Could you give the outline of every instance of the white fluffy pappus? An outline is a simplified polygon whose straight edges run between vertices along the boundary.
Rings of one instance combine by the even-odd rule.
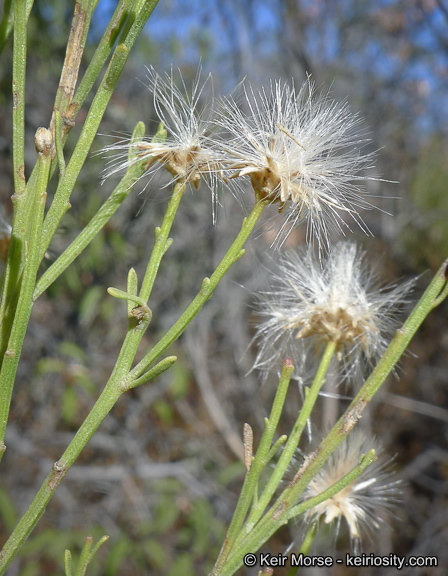
[[[180,72],[179,77],[181,90],[176,84],[172,71],[161,76],[151,67],[147,69],[147,86],[153,97],[154,107],[157,117],[167,131],[167,139],[162,142],[153,141],[149,136],[133,143],[136,153],[134,159],[130,162],[128,157],[131,143],[129,137],[107,146],[103,150],[109,159],[105,174],[105,178],[127,169],[134,164],[144,162],[146,170],[144,176],[153,176],[162,166],[172,175],[172,181],[183,180],[192,184],[197,188],[201,179],[205,178],[213,194],[214,207],[216,202],[216,188],[222,173],[220,158],[215,145],[215,139],[208,137],[218,128],[212,121],[214,98],[204,94],[206,87],[213,93],[211,74],[203,82],[200,70],[189,91]]]
[[[254,338],[259,348],[253,367],[265,371],[278,370],[283,358],[291,357],[296,368],[295,376],[306,376],[323,345],[330,341],[336,342],[336,356],[341,378],[361,378],[365,376],[365,372],[384,352],[397,325],[397,319],[400,306],[404,304],[414,284],[414,280],[380,288],[377,273],[365,264],[365,254],[354,242],[342,241],[335,246],[324,261],[314,258],[311,249],[307,251],[291,252],[282,257],[272,273],[273,279],[271,289],[260,294],[256,309],[260,319]]]
[[[259,197],[266,198],[279,205],[279,211],[285,211],[287,215],[279,236],[280,244],[294,225],[303,220],[307,221],[307,240],[317,239],[319,246],[329,244],[328,229],[346,230],[350,228],[343,216],[347,214],[368,234],[368,230],[357,210],[374,208],[367,199],[367,194],[360,189],[361,182],[368,179],[362,172],[372,167],[374,154],[361,151],[370,140],[359,132],[361,121],[359,116],[351,113],[346,102],[338,103],[330,98],[328,92],[317,94],[315,84],[308,78],[297,94],[293,84],[272,82],[269,90],[255,93],[251,86],[244,88],[244,105],[249,108],[250,114],[246,115],[232,97],[223,99],[217,122],[231,135],[230,141],[224,144],[229,179],[234,179],[236,189],[241,188],[240,177],[249,176],[252,186]]]
[[[400,500],[400,480],[393,480],[393,471],[390,459],[385,458],[380,448],[377,452],[378,459],[365,469],[361,475],[338,493],[305,513],[304,520],[307,524],[316,523],[322,520],[326,524],[333,524],[335,529],[335,537],[337,537],[341,526],[341,520],[345,520],[349,530],[351,544],[356,555],[362,552],[362,537],[363,533],[372,538],[373,534],[383,526],[389,512]],[[323,467],[311,481],[302,496],[300,501],[305,501],[318,495],[332,486],[358,465],[361,457],[374,447],[375,439],[366,438],[364,431],[355,429],[345,440],[331,456]]]

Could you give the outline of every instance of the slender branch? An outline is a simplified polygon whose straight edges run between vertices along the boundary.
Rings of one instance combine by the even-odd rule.
[[[244,538],[244,534],[250,533],[263,514],[282,480],[300,441],[301,435],[313,408],[323,383],[336,347],[331,341],[326,348],[311,388],[307,393],[304,404],[278,461],[267,484],[264,488],[259,500],[254,505],[243,529],[241,530],[248,508],[247,502],[240,504],[240,498],[223,547],[211,575],[218,575],[229,556],[233,554],[232,546]],[[256,479],[258,483],[259,472],[261,472],[260,464],[265,464],[259,461],[259,453],[262,446],[263,437],[253,466],[257,471]],[[251,471],[247,474],[242,491],[242,496],[247,490],[246,485],[250,482]]]
[[[130,382],[129,389],[137,387],[153,379],[161,374],[170,368],[177,360],[177,356],[168,356],[162,360],[158,363],[146,373],[139,378]]]
[[[23,194],[25,190],[24,140],[25,136],[25,81],[26,65],[27,35],[26,26],[27,22],[26,5],[26,0],[15,0],[13,4],[14,12],[14,40],[13,73],[12,89],[13,97],[13,157],[14,185],[15,193],[18,197]]]
[[[31,222],[30,234],[23,248],[25,262],[20,292],[15,313],[14,320],[6,351],[4,356],[0,373],[0,445],[4,446],[4,441],[14,380],[32,307],[32,298],[39,262],[39,245],[46,199],[46,191],[51,163],[51,154],[52,140],[50,132],[43,127],[37,130],[35,141],[39,162],[39,170],[37,184],[34,191],[34,196],[30,198],[33,205],[33,218]],[[0,452],[0,460],[4,450]]]
[[[32,298],[36,300],[68,267],[83,251],[96,236],[110,219],[130,193],[135,183],[144,173],[145,167],[143,162],[131,165],[122,179],[119,184],[87,225],[70,245],[45,272],[39,280],[36,287]],[[130,147],[129,160],[132,161],[134,152],[134,148],[133,143],[141,138],[145,132],[145,128],[144,124],[140,122],[135,127],[131,140]]]
[[[83,77],[74,95],[72,104],[68,112],[68,117],[73,123],[79,110],[90,92],[114,46],[116,39],[121,31],[130,13],[135,0],[120,0],[99,43]]]
[[[333,485],[321,493],[291,508],[288,514],[289,519],[293,518],[304,513],[332,497],[351,484],[362,474],[367,467],[377,460],[376,452],[375,449],[371,449],[367,454],[362,455],[358,466],[345,475]]]
[[[24,77],[22,86],[14,76],[13,86],[14,102],[13,119],[15,140],[17,134],[21,135],[14,146],[15,193],[12,198],[14,209],[13,226],[10,245],[4,276],[4,284],[0,307],[0,318],[2,322],[0,338],[0,359],[4,355],[7,342],[12,326],[19,290],[20,292],[19,280],[23,272],[23,248],[29,240],[28,236],[34,215],[33,210],[33,202],[28,199],[35,193],[39,161],[35,166],[26,187],[23,158],[24,130]],[[79,65],[82,52],[79,48],[83,46],[86,36],[92,8],[92,0],[81,0],[75,7],[72,29],[67,49],[66,59],[61,77],[61,83],[58,94],[63,86],[69,98],[71,93],[68,87],[76,83],[77,71],[74,66]],[[14,58],[17,63],[13,67],[20,69],[23,76],[25,72],[26,52],[26,22],[31,6],[24,6],[24,0],[14,3],[15,11],[20,9],[20,18],[16,18],[14,38]],[[61,165],[64,169],[61,138],[61,130],[56,135],[57,149]],[[55,141],[53,134],[52,145],[54,148]],[[54,124],[50,131],[54,132]]]
[[[325,381],[325,377],[328,370],[337,345],[333,342],[328,342],[312,385],[306,394],[304,403],[300,411],[291,433],[285,446],[278,462],[269,480],[260,497],[258,504],[253,510],[247,521],[245,529],[245,533],[249,533],[264,513],[270,501],[281,481],[296,451],[300,441],[302,433],[310,416],[316,402],[319,393]]]
[[[435,305],[441,303],[441,296],[446,294],[448,262],[448,258],[441,266],[430,284],[404,324],[396,333],[386,351],[367,380],[349,406],[344,414],[338,421],[310,458],[306,461],[299,471],[291,488],[290,498],[297,499],[304,490],[311,479],[356,425],[365,409],[391,372],[426,317],[433,309]]]
[[[12,0],[5,0],[3,16],[2,21],[0,24],[0,56],[4,48],[12,33],[14,26],[14,13],[15,12],[11,11]],[[26,0],[26,16],[27,20],[28,20],[34,0]]]
[[[50,208],[45,219],[41,249],[41,260],[44,256],[53,236],[65,212],[70,208],[69,199],[72,191],[98,129],[108,103],[118,81],[131,49],[156,5],[159,0],[147,0],[135,15],[135,19],[124,42],[118,45],[115,50],[113,56],[90,108],[83,128],[72,156],[64,174],[60,181]]]
[[[139,381],[130,378],[129,373],[140,343],[150,322],[150,312],[141,316],[129,315],[129,324],[127,333],[112,373],[103,391],[60,459],[54,464],[53,469],[49,474],[8,540],[0,554],[0,576],[2,575],[32,531],[44,512],[56,489],[67,472],[117,401],[125,391],[162,372],[175,362],[175,357],[170,357],[163,360]],[[161,228],[164,234],[168,237],[176,212],[171,201],[165,215]],[[178,206],[180,186],[185,186],[185,183],[176,185],[172,198]],[[135,285],[135,273],[129,275],[133,278],[128,284]],[[163,257],[155,244],[153,251]],[[52,161],[49,157],[48,170]],[[159,261],[151,258],[158,265]],[[147,275],[152,272],[147,268]]]
[[[299,554],[306,555],[308,555],[311,546],[314,540],[317,533],[318,526],[318,522],[313,522],[309,527],[307,531],[300,547]],[[291,566],[286,575],[287,576],[296,576],[299,571],[299,567],[292,565]]]
[[[260,476],[262,471],[268,462],[271,447],[273,439],[283,408],[285,402],[291,376],[294,368],[289,358],[283,362],[283,368],[276,394],[272,407],[270,417],[265,419],[265,428],[260,441],[256,455],[252,460],[250,468],[245,478],[244,482],[232,520],[227,532],[225,540],[214,568],[211,574],[219,574],[227,559],[236,541],[256,492]]]
[[[318,522],[314,522],[309,528],[301,545],[299,553],[304,555],[308,555],[312,544],[316,535],[318,526]]]
[[[237,261],[244,253],[243,246],[253,229],[260,216],[268,202],[267,200],[259,200],[256,203],[250,215],[244,219],[242,227],[236,239],[210,278],[204,278],[201,289],[197,295],[179,319],[169,330],[153,349],[137,364],[130,374],[131,379],[135,379],[142,375],[161,354],[179,337],[194,318],[208,299],[212,296],[213,292],[222,278],[233,263]]]
[[[344,414],[315,451],[306,460],[289,485],[281,494],[265,516],[260,520],[246,536],[240,538],[237,544],[230,553],[223,567],[213,573],[217,576],[231,576],[241,565],[244,554],[258,549],[281,525],[286,524],[294,514],[302,513],[312,505],[316,505],[317,500],[308,501],[299,505],[295,505],[311,480],[326,462],[329,457],[349,434],[361,417],[364,410],[392,370],[417,330],[431,310],[446,297],[448,281],[448,258],[439,270],[401,329],[397,330],[396,334],[385,353],[361,389]]]
[[[272,507],[268,513],[251,533],[240,542],[238,546],[229,558],[223,569],[219,572],[219,576],[229,576],[233,575],[243,563],[244,555],[249,552],[253,552],[257,550],[283,525],[293,518],[301,514],[327,500],[342,490],[362,474],[366,468],[376,460],[375,450],[370,450],[366,455],[362,456],[358,465],[333,485],[320,494],[300,504],[286,508],[282,512],[278,508]]]
[[[91,90],[112,50],[113,46],[118,35],[122,29],[131,9],[136,0],[120,0],[112,17],[80,83],[70,104],[64,114],[64,120],[61,124],[62,128],[58,136],[62,141],[62,145],[58,148],[62,149],[69,132],[74,125],[78,113],[84,102]],[[90,22],[90,17],[96,7],[98,0],[95,0],[88,8],[88,18]],[[28,183],[32,183],[36,175],[37,164],[33,170]],[[53,160],[51,173],[52,175],[57,164]]]
[[[147,266],[147,270],[142,285],[139,296],[143,300],[147,302],[150,296],[159,267],[162,258],[171,244],[171,240],[168,238],[173,220],[178,208],[186,186],[186,182],[178,182],[175,187],[173,195],[168,206],[165,220],[161,228],[156,228],[155,235],[155,244],[149,261]]]
[[[65,58],[58,87],[52,116],[50,126],[56,145],[60,141],[62,145],[64,137],[68,132],[74,123],[73,119],[67,116],[67,112],[71,104],[75,90],[86,39],[89,28],[93,8],[92,4],[92,0],[80,0],[76,2],[66,50]],[[56,115],[59,115],[62,120],[60,131],[56,139],[54,136],[55,130],[59,128],[56,124]]]

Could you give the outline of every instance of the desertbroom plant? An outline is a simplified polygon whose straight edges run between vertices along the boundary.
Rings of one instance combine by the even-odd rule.
[[[365,178],[362,172],[371,166],[372,156],[361,152],[366,140],[359,132],[359,118],[350,114],[346,104],[337,104],[325,94],[318,96],[310,79],[297,93],[292,85],[274,82],[268,91],[255,95],[250,87],[244,91],[250,114],[246,117],[231,97],[225,98],[216,117],[213,106],[202,108],[202,98],[211,80],[196,80],[191,91],[175,85],[173,74],[161,76],[148,67],[148,84],[160,124],[155,134],[146,137],[143,123],[137,124],[131,138],[106,147],[112,157],[106,175],[124,173],[116,188],[80,234],[42,275],[41,263],[76,191],[77,180],[130,51],[156,5],[156,0],[120,0],[83,75],[80,66],[92,16],[99,2],[82,0],[76,3],[63,67],[48,127],[38,128],[35,139],[37,158],[35,168],[26,170],[24,165],[27,22],[33,1],[20,0],[6,4],[0,50],[13,32],[13,130],[14,212],[2,282],[0,313],[0,456],[6,451],[5,436],[14,383],[33,304],[92,241],[143,177],[152,178],[161,168],[169,173],[167,208],[162,223],[155,230],[153,248],[142,278],[131,267],[126,282],[117,278],[117,287],[108,287],[109,295],[124,301],[128,324],[114,368],[98,399],[59,459],[55,462],[36,495],[0,552],[0,575],[4,573],[40,519],[54,493],[108,413],[124,393],[157,377],[176,363],[176,356],[164,355],[200,311],[232,265],[244,255],[244,245],[266,207],[275,203],[286,215],[283,231],[305,219],[309,241],[316,239],[320,247],[328,245],[331,229],[347,230],[346,215],[366,229],[358,210],[371,207],[359,186]],[[256,452],[250,425],[244,427],[246,479],[213,575],[232,575],[242,564],[245,553],[256,552],[278,528],[299,515],[319,515],[320,505],[356,483],[376,458],[373,449],[353,459],[318,494],[305,491],[356,424],[371,399],[391,371],[427,314],[445,298],[448,292],[445,262],[411,315],[386,348],[390,323],[382,318],[395,310],[407,290],[398,287],[385,294],[361,287],[363,275],[359,252],[348,244],[329,255],[328,274],[340,269],[332,260],[343,260],[346,268],[336,274],[340,287],[325,297],[318,263],[311,267],[311,288],[294,276],[305,269],[284,264],[287,278],[281,286],[284,318],[260,329],[258,337],[267,337],[256,363],[261,367],[281,356],[271,350],[283,332],[291,331],[290,340],[318,338],[319,365],[290,435],[275,439],[294,366],[291,360],[283,360],[283,369],[274,403]],[[155,313],[148,305],[162,260],[174,241],[169,237],[187,185],[197,186],[205,180],[217,205],[217,185],[240,192],[248,179],[254,192],[253,207],[224,257],[211,274],[203,279],[196,296],[166,333],[136,362],[136,354]],[[288,486],[282,484],[334,357],[347,359],[361,354],[378,363],[347,410],[316,450],[308,455]],[[64,145],[90,92],[94,96],[70,158]],[[87,540],[76,572],[82,574],[102,541],[91,551],[92,540]],[[73,572],[70,554],[66,554],[66,574]],[[295,308],[288,318],[286,308]]]

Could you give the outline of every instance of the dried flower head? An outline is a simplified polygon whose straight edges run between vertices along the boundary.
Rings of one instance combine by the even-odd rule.
[[[327,525],[335,521],[336,527],[336,537],[339,531],[341,519],[345,520],[348,526],[352,546],[356,554],[360,553],[362,531],[371,536],[374,531],[379,529],[384,522],[386,515],[399,499],[400,493],[398,480],[392,481],[391,459],[387,460],[377,451],[378,459],[364,470],[358,478],[342,490],[332,497],[311,509],[305,515],[305,521],[309,523],[318,522],[322,519]],[[344,442],[330,457],[324,466],[311,481],[302,496],[304,501],[316,496],[332,486],[359,464],[360,457],[373,448],[374,443],[365,437],[365,433],[360,430],[354,430]]]
[[[216,128],[211,121],[213,98],[208,98],[205,105],[201,104],[206,86],[211,87],[211,74],[202,83],[200,69],[189,93],[182,76],[179,72],[182,91],[176,84],[172,72],[161,77],[151,66],[147,71],[148,89],[152,92],[155,112],[167,131],[167,138],[162,142],[144,138],[134,143],[136,155],[131,163],[146,162],[146,174],[152,174],[163,165],[175,181],[182,180],[192,183],[196,188],[204,176],[208,177],[208,182],[214,192],[218,173],[222,171],[218,155],[208,134]],[[106,175],[107,177],[130,166],[128,156],[130,141],[126,139],[108,146],[104,150],[113,153]]]
[[[279,211],[287,210],[287,219],[281,231],[286,231],[298,222],[307,219],[307,239],[317,238],[319,245],[328,243],[328,228],[348,228],[342,214],[348,214],[367,232],[357,209],[372,207],[361,194],[358,183],[365,179],[359,172],[371,167],[372,154],[363,154],[360,149],[369,141],[359,135],[360,117],[351,114],[346,103],[338,103],[330,99],[328,93],[316,94],[315,84],[308,79],[297,94],[293,85],[278,82],[272,83],[268,93],[264,89],[256,95],[251,87],[244,89],[245,103],[250,109],[250,116],[246,116],[233,99],[229,98],[224,100],[219,122],[232,136],[231,141],[225,146],[231,178],[249,177],[257,196],[279,204]]]
[[[274,284],[269,292],[262,293],[258,306],[262,321],[258,326],[255,338],[258,342],[259,348],[254,367],[266,370],[278,366],[282,358],[291,356],[297,368],[303,369],[307,358],[314,355],[321,344],[331,341],[336,343],[336,357],[342,368],[342,376],[359,376],[363,370],[382,354],[395,327],[398,308],[404,303],[414,281],[382,288],[378,287],[377,275],[363,262],[365,254],[353,243],[345,241],[337,244],[324,262],[313,258],[311,250],[304,254],[290,253],[282,258],[278,266]]]

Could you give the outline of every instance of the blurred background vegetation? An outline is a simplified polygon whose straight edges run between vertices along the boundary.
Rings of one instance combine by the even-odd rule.
[[[448,4],[442,0],[257,0],[161,0],[143,36],[139,40],[107,112],[93,152],[110,142],[110,134],[131,132],[137,120],[143,120],[151,133],[156,125],[151,98],[145,87],[145,65],[152,65],[160,72],[179,66],[187,82],[197,74],[198,65],[213,73],[215,94],[227,92],[245,76],[256,89],[276,78],[295,79],[298,86],[310,73],[319,86],[332,86],[332,96],[344,99],[365,118],[373,139],[372,148],[380,150],[375,175],[388,180],[367,185],[380,210],[364,215],[375,238],[358,236],[374,260],[380,260],[385,282],[421,273],[415,299],[448,253]],[[262,386],[256,374],[247,374],[252,362],[253,292],[265,286],[272,239],[261,226],[248,245],[247,255],[235,266],[174,350],[180,361],[160,379],[123,397],[67,476],[20,557],[9,570],[9,575],[63,574],[63,549],[79,550],[87,534],[111,536],[88,573],[115,575],[148,574],[165,576],[207,574],[217,556],[243,479],[241,432],[245,421],[252,425],[257,440],[275,388],[275,378]],[[49,470],[87,414],[112,369],[126,327],[125,306],[105,293],[106,286],[123,287],[130,265],[142,272],[152,247],[154,227],[161,222],[167,191],[155,180],[144,191],[142,182],[103,232],[65,274],[35,304],[15,389],[0,491],[0,543],[4,541]],[[427,320],[399,369],[361,423],[395,456],[398,475],[404,482],[404,500],[390,526],[364,542],[365,552],[438,555],[441,566],[437,570],[412,569],[412,575],[446,574],[448,563],[448,363],[447,303]],[[175,241],[162,266],[151,301],[153,322],[143,344],[147,347],[170,326],[198,290],[201,278],[209,274],[239,229],[242,203],[223,193],[216,227],[212,224],[210,195],[205,187],[186,195],[172,233]],[[26,107],[28,168],[34,164],[33,136],[37,127],[49,124],[74,4],[65,0],[36,1],[30,18]],[[52,260],[91,218],[115,183],[100,184],[106,159],[92,154],[79,178],[70,209],[48,255]],[[10,219],[12,186],[11,123],[11,42],[0,58],[0,197],[4,220]],[[100,1],[83,61],[88,59],[114,7],[114,1]],[[282,530],[268,549],[277,554],[302,535],[299,525]],[[321,418],[334,419],[346,403],[326,400]],[[286,432],[299,406],[299,391],[295,389],[283,425]],[[290,235],[286,248],[304,244],[303,228]],[[67,145],[68,155],[84,118],[82,110]],[[332,540],[317,541],[315,552],[332,553]],[[338,543],[340,554],[348,548],[347,536],[342,530]],[[388,574],[387,569],[363,570],[362,574]],[[308,574],[343,574],[337,568]]]

